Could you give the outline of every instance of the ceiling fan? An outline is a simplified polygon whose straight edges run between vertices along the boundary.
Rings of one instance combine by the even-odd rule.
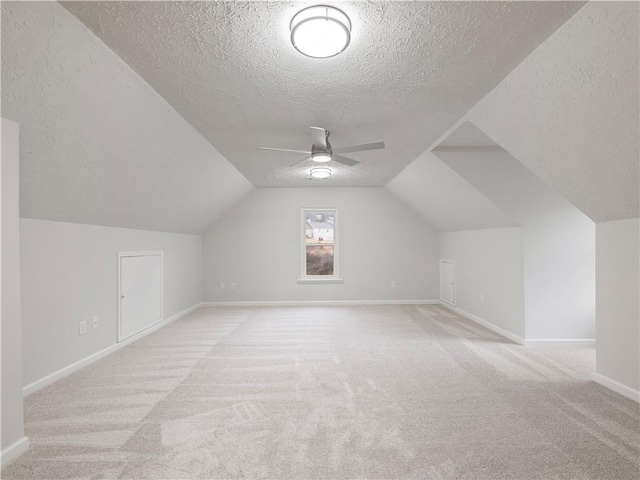
[[[311,127],[312,146],[310,151],[269,147],[260,147],[261,150],[279,151],[293,153],[302,153],[308,156],[294,163],[290,166],[296,165],[304,161],[309,160],[320,163],[334,161],[349,166],[354,166],[361,162],[341,155],[343,153],[348,153],[385,148],[384,142],[381,141],[372,143],[333,148],[329,142],[329,138],[330,132],[322,128],[316,127]]]

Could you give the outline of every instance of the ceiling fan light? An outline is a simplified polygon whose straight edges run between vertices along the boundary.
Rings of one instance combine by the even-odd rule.
[[[311,157],[312,161],[320,163],[329,162],[332,158],[330,153],[328,152],[315,152],[317,153],[313,153]]]
[[[351,23],[349,17],[342,11],[334,7],[323,5],[316,5],[300,10],[291,20],[290,27],[292,44],[300,53],[313,58],[328,58],[337,55],[346,49],[350,42]]]
[[[325,179],[331,176],[332,172],[330,168],[324,167],[315,167],[317,168],[312,168],[310,171],[310,175],[312,178],[321,179]]]

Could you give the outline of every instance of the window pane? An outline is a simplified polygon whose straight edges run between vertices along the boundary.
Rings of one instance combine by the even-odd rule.
[[[315,210],[306,210],[303,212],[304,256],[304,270],[303,275],[308,276],[334,276],[337,270],[336,261],[335,228],[336,210],[330,209],[326,210],[319,209]]]
[[[334,245],[306,245],[306,275],[333,275],[334,271]]]
[[[305,244],[333,244],[334,236],[334,216],[333,212],[305,212]]]

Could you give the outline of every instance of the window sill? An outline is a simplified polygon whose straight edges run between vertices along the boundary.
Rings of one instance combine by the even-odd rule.
[[[302,278],[297,280],[297,284],[343,284],[343,279],[339,278]]]

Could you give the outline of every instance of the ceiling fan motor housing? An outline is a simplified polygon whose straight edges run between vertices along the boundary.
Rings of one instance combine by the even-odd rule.
[[[325,130],[325,140],[326,148],[322,148],[321,146],[317,146],[314,142],[311,149],[311,159],[315,162],[321,163],[330,161],[332,158],[332,148],[328,139],[330,132]]]

